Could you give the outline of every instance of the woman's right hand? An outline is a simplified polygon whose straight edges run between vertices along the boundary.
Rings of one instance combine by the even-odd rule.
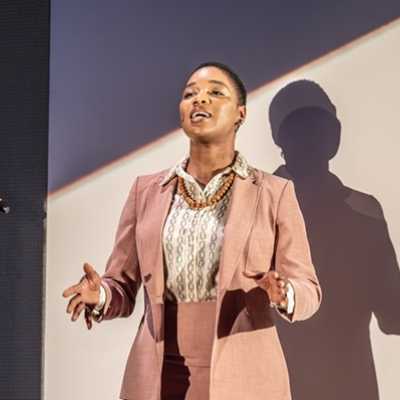
[[[100,287],[101,279],[99,275],[89,263],[85,263],[83,267],[85,274],[78,283],[64,290],[63,297],[69,297],[74,295],[70,300],[67,307],[67,313],[72,313],[71,321],[76,321],[83,310],[88,306],[92,308],[99,303],[100,293]],[[88,329],[93,325],[90,317],[85,311],[85,318]]]

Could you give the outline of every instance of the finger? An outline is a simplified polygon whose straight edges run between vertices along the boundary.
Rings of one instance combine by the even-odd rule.
[[[280,290],[278,291],[274,291],[270,296],[270,300],[276,304],[280,306],[283,301],[286,305],[287,299],[286,293],[284,293]]]
[[[269,291],[271,287],[271,282],[268,276],[268,274],[260,279],[256,280],[257,285],[261,287],[263,289],[267,291]]]
[[[87,277],[90,289],[94,290],[98,288],[99,280],[100,282],[99,276],[98,274],[90,264],[86,263],[84,265],[84,269],[86,276]]]
[[[80,288],[80,284],[76,284],[68,288],[62,293],[63,297],[68,297],[79,292]]]
[[[281,280],[277,280],[273,278],[271,278],[270,281],[271,288],[273,288],[273,290],[279,290],[285,287],[286,287],[285,282]]]
[[[274,278],[270,278],[269,280],[270,284],[270,290],[274,292],[277,292],[286,291],[287,286],[285,281],[281,280],[275,280]]]
[[[94,269],[91,264],[90,264],[86,262],[85,262],[83,266],[84,271],[86,274],[90,274]]]
[[[90,330],[92,327],[92,319],[91,310],[89,310],[86,306],[84,314],[85,318],[86,325],[88,330]]]
[[[274,291],[270,293],[269,292],[269,297],[271,301],[277,304],[278,304],[285,299],[285,295],[284,297],[280,292]]]
[[[84,308],[85,308],[85,304],[82,302],[80,302],[75,309],[71,318],[72,321],[76,321],[79,317],[79,316]]]
[[[93,279],[98,276],[97,272],[95,270],[89,263],[85,263],[83,268],[87,277]]]
[[[67,307],[67,313],[70,313],[74,311],[76,307],[82,300],[82,296],[79,294],[75,296],[69,301],[69,303]]]
[[[280,301],[281,293],[281,289],[285,289],[286,288],[282,286],[280,282],[282,281],[276,279],[276,277],[275,273],[271,271],[271,272],[262,282],[260,281],[264,286],[263,287],[268,293],[268,294],[272,300],[273,299],[277,301]]]
[[[268,275],[271,278],[269,279],[278,280],[280,276],[278,272],[276,271],[270,271],[269,270]]]
[[[263,272],[258,272],[252,273],[245,270],[242,273],[245,277],[250,279],[257,280],[262,279],[265,275],[265,273]]]
[[[271,300],[279,304],[279,302],[285,299],[286,299],[287,293],[287,288],[285,287],[283,288],[278,285],[275,280],[275,284],[271,285],[268,289],[267,291],[269,296]]]
[[[279,306],[282,308],[285,308],[286,310],[287,306],[288,303],[286,299],[284,300],[283,300],[279,302]]]
[[[286,287],[287,283],[286,280],[285,280],[281,278],[277,281],[278,286],[281,288],[282,288]]]
[[[286,285],[287,284],[283,284],[282,286],[281,282],[277,282],[277,283],[273,288],[274,291],[279,295],[285,297],[287,293],[288,289]]]
[[[267,292],[270,300],[270,306],[274,308],[277,307],[281,307],[281,302],[285,300],[286,296],[286,295],[283,294],[283,289],[278,286],[277,281],[272,281],[275,283],[273,284],[272,284]]]

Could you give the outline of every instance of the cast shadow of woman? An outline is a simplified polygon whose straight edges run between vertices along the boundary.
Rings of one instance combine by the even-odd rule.
[[[336,116],[336,109],[320,86],[313,82],[304,80],[290,83],[276,95],[270,106],[269,115],[274,141],[281,149],[286,163],[275,171],[276,175],[292,179],[305,220],[313,258],[323,292],[323,299],[319,312],[310,320],[289,326],[283,321],[276,321],[288,363],[294,400],[323,400],[351,399],[378,400],[379,396],[370,336],[370,325],[372,314],[376,317],[380,330],[387,334],[400,334],[400,271],[381,206],[373,196],[345,186],[337,176],[329,171],[329,160],[333,158],[339,149],[341,126]]]

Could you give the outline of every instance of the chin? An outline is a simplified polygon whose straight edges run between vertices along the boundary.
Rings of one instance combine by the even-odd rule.
[[[205,141],[207,142],[212,141],[213,138],[215,138],[215,133],[208,130],[203,129],[199,127],[194,129],[192,127],[189,129],[185,130],[186,135],[192,140],[197,141]]]

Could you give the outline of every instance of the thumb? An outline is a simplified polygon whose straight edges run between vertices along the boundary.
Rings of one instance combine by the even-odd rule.
[[[95,270],[89,263],[85,263],[83,268],[85,272],[86,277],[88,281],[89,286],[91,290],[95,290],[99,288],[100,280],[100,278],[98,274]]]

